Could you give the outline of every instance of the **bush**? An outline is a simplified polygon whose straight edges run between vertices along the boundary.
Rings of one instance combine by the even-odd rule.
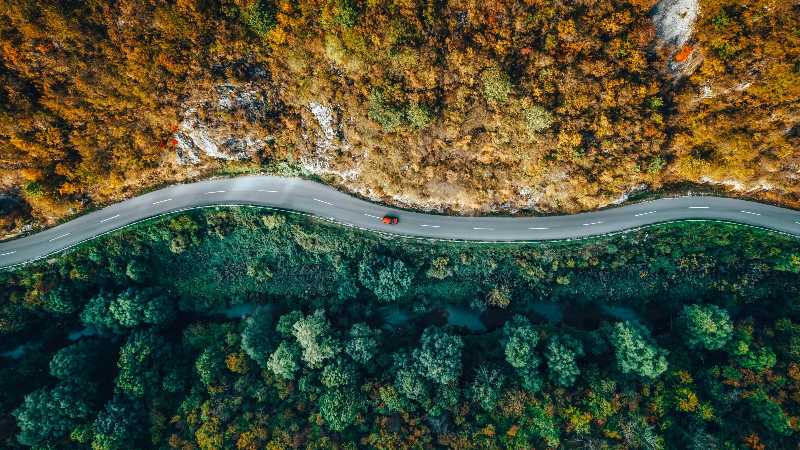
[[[555,119],[551,113],[541,106],[537,105],[523,109],[523,114],[525,119],[525,123],[528,130],[531,134],[539,133],[551,127]]]
[[[512,91],[512,86],[509,78],[507,74],[498,68],[494,67],[483,71],[481,78],[483,88],[482,90],[485,100],[490,103],[506,103]]]
[[[727,312],[714,305],[687,305],[682,310],[679,316],[679,320],[687,346],[694,349],[717,350],[723,348],[733,335],[733,325]]]

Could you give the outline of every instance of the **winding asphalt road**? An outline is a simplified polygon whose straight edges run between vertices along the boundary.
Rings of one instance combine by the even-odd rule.
[[[749,201],[708,196],[667,198],[581,214],[543,217],[469,217],[434,215],[398,210],[361,200],[319,183],[302,179],[267,176],[245,176],[172,186],[145,194],[84,215],[63,224],[23,238],[0,243],[0,267],[10,267],[39,259],[116,229],[153,216],[198,207],[218,205],[249,205],[264,206],[310,214],[342,224],[390,234],[427,239],[485,241],[535,241],[580,238],[611,233],[661,222],[691,219],[721,220],[762,227],[800,237],[800,212]],[[397,215],[400,220],[398,225],[384,225],[380,219],[386,214]]]

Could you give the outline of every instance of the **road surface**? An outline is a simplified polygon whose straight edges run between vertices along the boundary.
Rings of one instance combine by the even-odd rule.
[[[323,184],[301,179],[269,176],[246,176],[233,178],[211,180],[169,187],[133,198],[84,215],[63,224],[23,238],[0,243],[0,267],[14,266],[42,258],[113,230],[153,216],[198,207],[218,205],[251,205],[271,207],[305,213],[350,226],[408,237],[449,240],[492,241],[534,241],[581,238],[611,233],[662,222],[690,219],[707,219],[733,222],[767,228],[800,237],[800,212],[749,201],[708,196],[667,198],[581,214],[543,217],[468,217],[436,215],[404,211],[371,203],[345,194]],[[398,225],[384,225],[380,219],[387,214],[395,215],[401,218]]]

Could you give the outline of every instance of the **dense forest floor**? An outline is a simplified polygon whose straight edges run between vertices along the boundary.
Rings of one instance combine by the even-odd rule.
[[[544,213],[584,211],[608,205],[641,191],[654,192],[669,184],[691,182],[794,207],[800,202],[800,101],[800,5],[791,1],[757,0],[621,0],[597,2],[546,0],[484,2],[308,0],[104,1],[0,0],[0,232],[7,236],[34,224],[49,224],[81,210],[114,201],[158,185],[222,173],[264,171],[315,176],[349,192],[399,206],[467,214],[525,210]]]
[[[672,224],[584,242],[487,245],[399,241],[335,226],[315,219],[250,208],[216,208],[159,218],[112,234],[21,270],[0,272],[0,437],[3,447],[124,449],[145,448],[215,449],[354,448],[650,448],[794,448],[800,428],[800,245],[795,238],[733,225],[709,223]]]

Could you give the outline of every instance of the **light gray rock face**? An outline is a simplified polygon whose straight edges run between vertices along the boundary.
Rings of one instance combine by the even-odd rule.
[[[697,0],[661,0],[654,9],[653,20],[656,30],[657,39],[661,45],[668,45],[680,48],[687,43],[693,34],[693,28],[699,13],[699,5]]]
[[[210,95],[195,97],[186,102],[181,122],[174,136],[176,159],[179,164],[186,165],[199,164],[204,157],[221,160],[243,160],[251,158],[266,146],[266,139],[256,131],[259,125],[266,125],[270,117],[272,110],[267,90],[254,83],[244,84],[224,84],[215,86]],[[233,116],[238,120],[230,120]]]

